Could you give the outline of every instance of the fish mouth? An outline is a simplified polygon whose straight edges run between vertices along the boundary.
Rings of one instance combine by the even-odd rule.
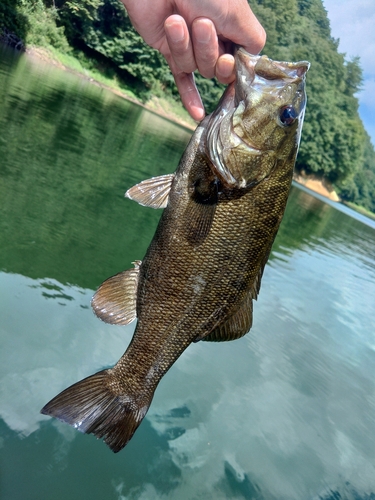
[[[238,102],[245,100],[250,85],[253,89],[270,92],[273,88],[275,91],[283,87],[287,81],[296,82],[303,79],[310,66],[310,62],[304,61],[295,62],[275,61],[270,59],[264,55],[253,55],[247,52],[242,47],[238,47],[235,52],[236,70],[235,93],[235,98]]]
[[[244,66],[249,68],[257,66],[256,73],[261,75],[265,78],[271,80],[283,78],[302,78],[308,70],[311,64],[307,61],[289,62],[272,60],[264,55],[253,55],[249,53],[241,47],[237,47],[235,51],[235,55],[237,70],[240,65],[240,72]],[[258,61],[262,61],[261,65]]]

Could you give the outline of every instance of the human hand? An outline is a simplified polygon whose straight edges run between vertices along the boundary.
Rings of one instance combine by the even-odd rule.
[[[220,83],[228,84],[235,79],[233,54],[234,45],[242,45],[249,53],[256,54],[264,47],[266,36],[264,30],[252,12],[246,0],[122,0],[133,25],[145,42],[162,53],[168,62],[184,105],[192,117],[199,122],[205,114],[202,102],[194,81],[193,72],[197,69],[204,77],[209,78],[216,76]]]

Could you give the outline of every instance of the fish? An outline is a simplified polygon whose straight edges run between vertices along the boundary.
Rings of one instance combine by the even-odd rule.
[[[68,387],[43,407],[41,413],[58,419],[85,433],[92,434],[101,439],[115,452],[120,451],[129,441],[147,413],[159,382],[190,344],[200,341],[217,342],[242,338],[252,328],[253,302],[259,294],[262,275],[285,209],[290,189],[306,105],[305,76],[309,66],[308,61],[292,62],[274,61],[264,55],[252,55],[239,47],[235,54],[236,79],[226,89],[216,109],[197,126],[175,172],[143,181],[128,190],[124,196],[147,207],[164,209],[154,236],[143,260],[134,262],[133,268],[119,273],[103,282],[92,298],[92,309],[100,319],[110,324],[125,325],[137,319],[134,335],[126,351],[114,367],[100,371]]]

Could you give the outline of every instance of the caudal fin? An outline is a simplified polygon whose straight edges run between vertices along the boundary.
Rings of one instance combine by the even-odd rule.
[[[128,394],[115,394],[109,382],[110,378],[108,370],[104,370],[86,378],[64,390],[43,407],[41,414],[52,416],[71,425],[83,433],[94,434],[97,438],[101,438],[115,453],[119,451],[128,443],[144,417],[151,402],[152,394],[146,404],[143,397],[141,404],[137,403],[137,399]]]

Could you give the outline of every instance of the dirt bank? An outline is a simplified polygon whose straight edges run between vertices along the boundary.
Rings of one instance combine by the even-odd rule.
[[[333,201],[337,202],[341,201],[338,195],[330,183],[324,179],[313,176],[307,176],[295,174],[294,176],[294,180],[299,183],[312,190],[320,194],[321,195],[326,197]]]

